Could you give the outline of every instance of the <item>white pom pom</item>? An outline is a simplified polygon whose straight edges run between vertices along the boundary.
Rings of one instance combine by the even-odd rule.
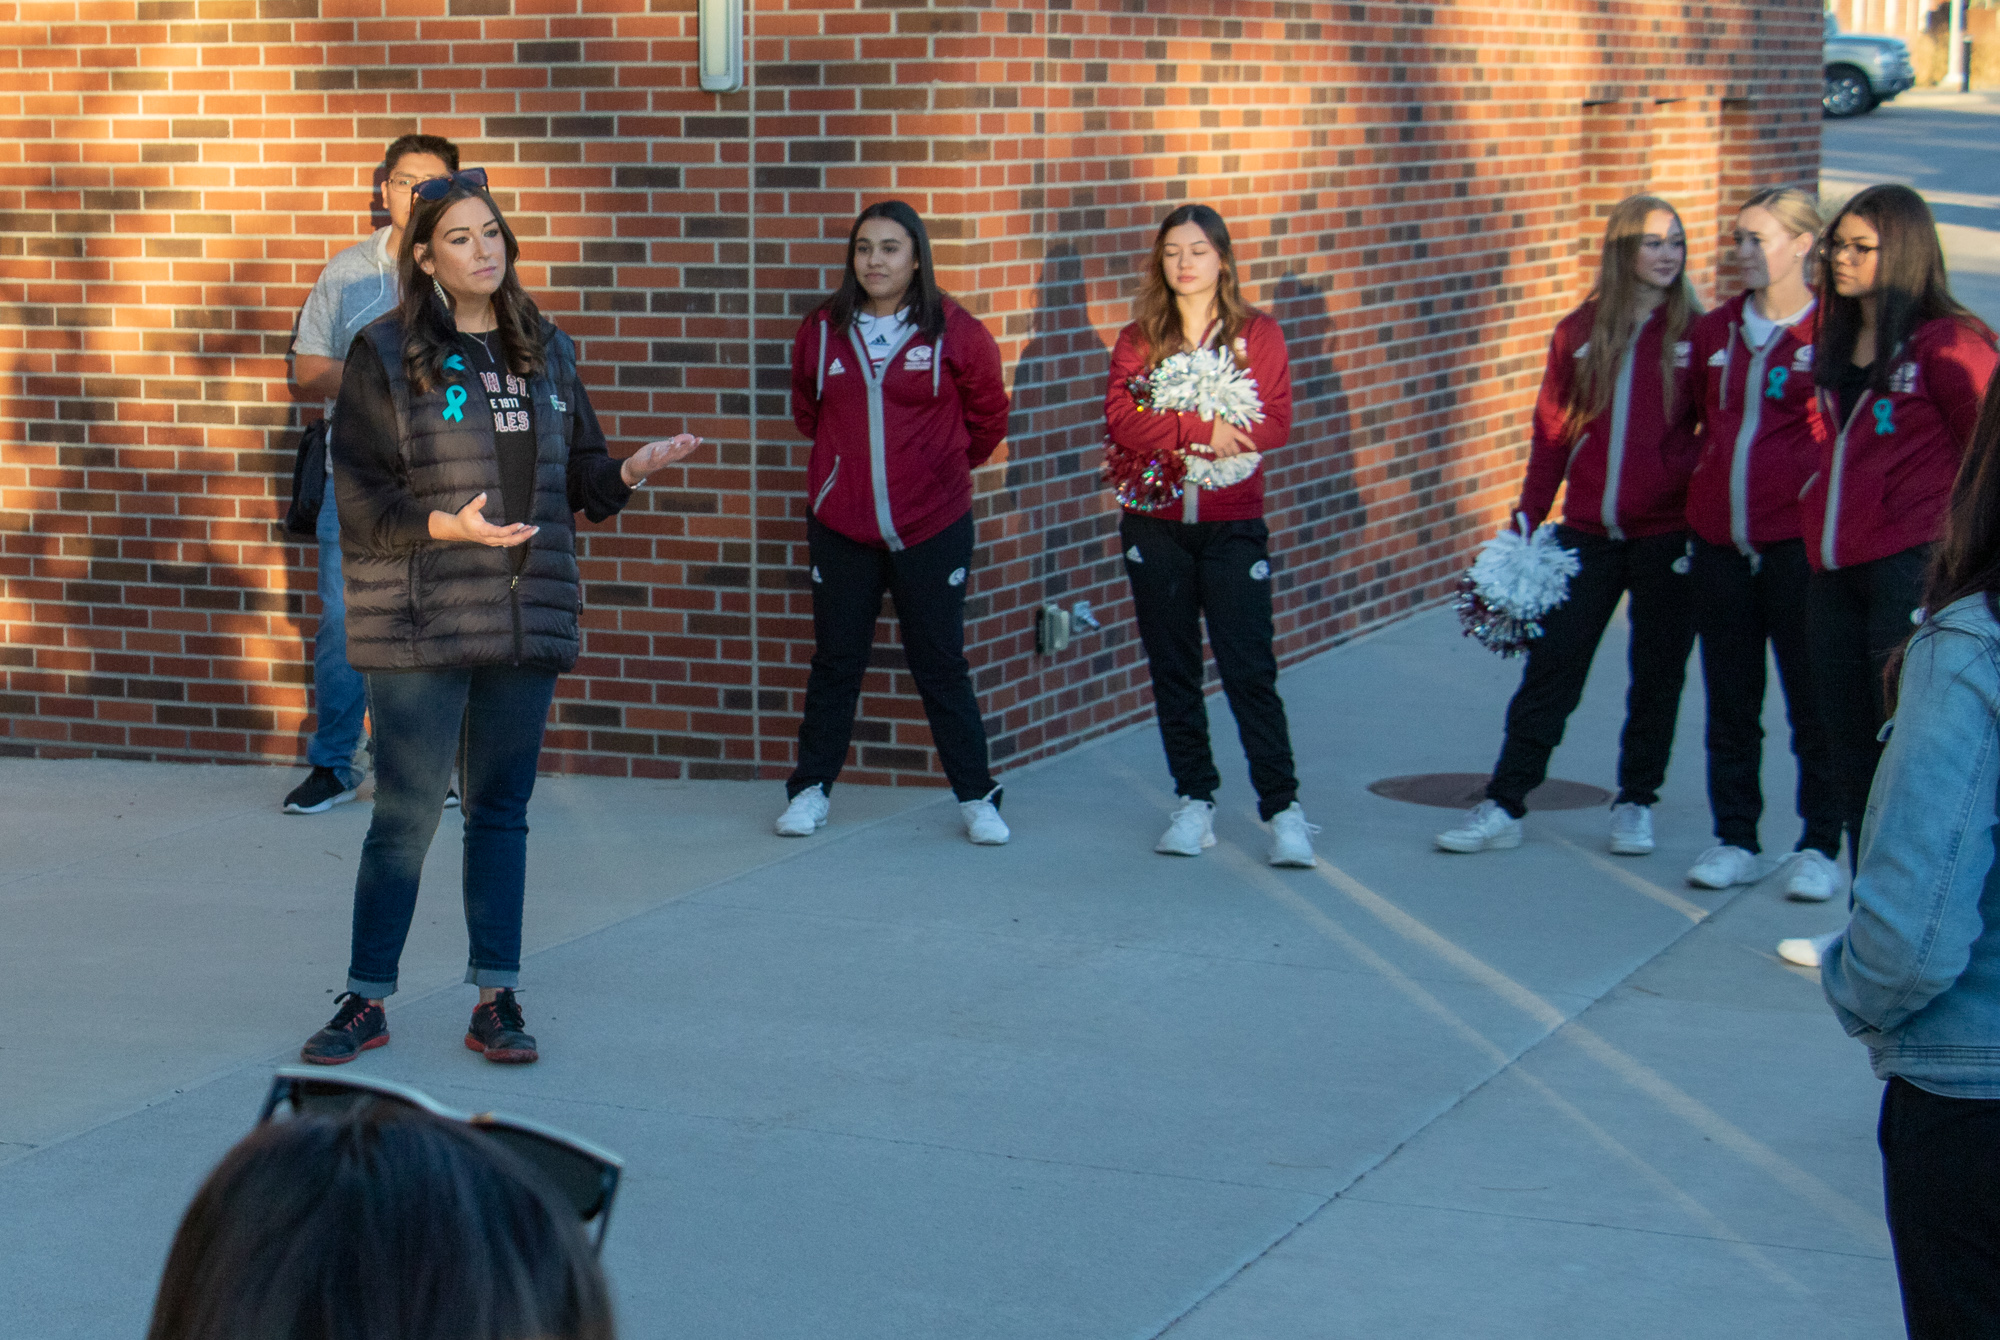
[[[1577,555],[1559,544],[1554,526],[1546,523],[1528,535],[1523,517],[1517,529],[1507,529],[1483,546],[1461,584],[1456,606],[1467,634],[1506,657],[1522,651],[1530,639],[1541,636],[1540,619],[1567,599],[1570,579],[1581,569]]]
[[[1187,481],[1205,489],[1219,489],[1242,482],[1255,473],[1261,461],[1261,453],[1243,452],[1226,458],[1207,458],[1190,453],[1187,458]]]

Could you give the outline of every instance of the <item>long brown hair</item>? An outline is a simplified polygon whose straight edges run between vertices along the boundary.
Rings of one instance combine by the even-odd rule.
[[[506,365],[517,376],[530,377],[544,370],[542,319],[538,309],[519,282],[517,268],[519,243],[489,191],[455,183],[439,201],[414,199],[411,220],[404,233],[397,262],[401,292],[398,317],[404,332],[404,371],[409,384],[418,393],[426,393],[445,380],[443,363],[457,348],[458,334],[452,313],[433,278],[418,268],[415,246],[428,246],[443,214],[461,200],[477,198],[489,205],[503,240],[506,263],[502,281],[492,300]]]
[[[1216,313],[1221,322],[1219,347],[1233,350],[1235,341],[1256,314],[1241,298],[1230,238],[1225,222],[1215,210],[1202,204],[1189,204],[1176,208],[1160,223],[1136,305],[1135,318],[1147,343],[1149,370],[1168,358],[1190,348],[1182,323],[1175,294],[1165,275],[1163,252],[1168,232],[1190,222],[1200,227],[1222,262],[1215,298]]]
[[[1644,322],[1633,324],[1629,318],[1638,289],[1637,258],[1647,220],[1654,212],[1667,212],[1687,236],[1678,214],[1666,200],[1648,194],[1626,198],[1613,208],[1606,224],[1598,277],[1588,299],[1595,304],[1592,328],[1566,408],[1566,423],[1572,438],[1590,421],[1609,410],[1614,394],[1619,363]],[[1664,403],[1669,416],[1673,412],[1675,348],[1686,328],[1702,310],[1682,265],[1681,272],[1669,286],[1662,302],[1664,321],[1661,362]]]
[[[1920,195],[1908,187],[1894,184],[1869,187],[1855,195],[1834,216],[1821,235],[1818,286],[1824,308],[1814,356],[1815,379],[1829,386],[1842,368],[1850,366],[1861,323],[1861,299],[1842,297],[1833,286],[1832,268],[1835,233],[1841,221],[1850,214],[1863,220],[1878,234],[1876,281],[1876,356],[1870,386],[1877,394],[1887,394],[1896,353],[1920,325],[1947,316],[1993,340],[1993,331],[1951,296],[1945,262],[1932,213]]]

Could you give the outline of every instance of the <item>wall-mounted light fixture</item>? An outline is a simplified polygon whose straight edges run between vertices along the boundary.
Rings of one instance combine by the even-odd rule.
[[[723,93],[739,91],[743,87],[744,35],[743,0],[698,0],[699,83],[704,91]]]

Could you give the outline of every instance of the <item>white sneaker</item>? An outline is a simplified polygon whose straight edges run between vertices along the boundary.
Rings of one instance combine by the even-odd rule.
[[[1824,954],[1841,933],[1837,931],[1823,935],[1806,938],[1794,938],[1781,940],[1777,947],[1778,956],[1788,963],[1807,968],[1819,968]]]
[[[1842,889],[1844,882],[1843,873],[1839,865],[1816,849],[1808,848],[1794,854],[1785,888],[1786,896],[1792,900],[1804,902],[1826,902]]]
[[[1213,829],[1214,806],[1212,802],[1179,797],[1182,806],[1172,813],[1170,825],[1154,847],[1157,853],[1192,857],[1217,844]]]
[[[1628,855],[1650,854],[1655,848],[1650,811],[1650,807],[1633,803],[1613,805],[1611,815],[1609,849],[1613,854]]]
[[[977,845],[1005,845],[1011,836],[1009,828],[1001,817],[994,800],[1001,792],[997,785],[987,797],[959,803],[969,841]]]
[[[1688,883],[1698,887],[1719,890],[1742,884],[1754,883],[1762,876],[1763,867],[1757,856],[1746,849],[1725,844],[1712,847],[1703,853],[1689,870],[1686,877]]]
[[[831,802],[822,785],[814,784],[795,795],[776,822],[775,830],[778,835],[792,837],[809,836],[826,824]]]
[[[1310,837],[1320,831],[1320,826],[1308,823],[1299,802],[1295,802],[1268,821],[1272,836],[1267,860],[1270,865],[1280,867],[1311,868],[1317,864]]]
[[[1436,835],[1433,841],[1439,849],[1448,852],[1465,853],[1518,848],[1522,841],[1522,821],[1510,815],[1495,801],[1488,799],[1471,809],[1460,826]]]

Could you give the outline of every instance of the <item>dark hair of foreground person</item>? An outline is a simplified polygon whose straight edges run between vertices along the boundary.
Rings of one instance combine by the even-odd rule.
[[[197,1193],[175,1236],[156,1300],[147,1340],[615,1340],[606,1282],[574,1213],[532,1167],[485,1135],[395,1103],[371,1100],[339,1118],[308,1116],[261,1126],[229,1152]]]

